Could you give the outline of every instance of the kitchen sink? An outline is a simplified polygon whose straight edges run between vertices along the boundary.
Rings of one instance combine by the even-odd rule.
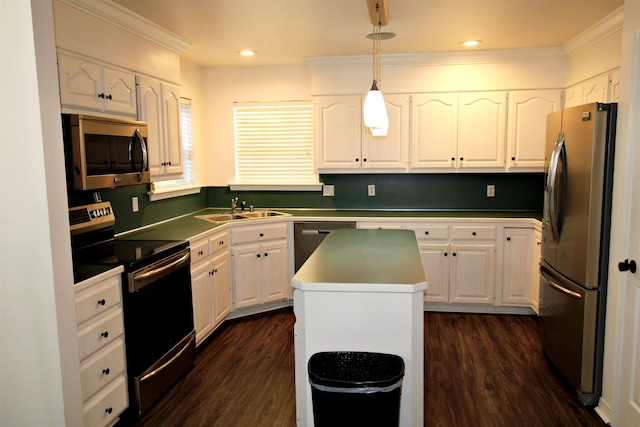
[[[203,215],[196,215],[195,218],[196,218],[216,223],[220,223],[237,220],[248,219],[254,219],[271,217],[278,216],[284,216],[289,215],[281,212],[266,210],[268,211],[257,211],[251,212],[231,213],[213,214]]]
[[[253,212],[243,212],[237,215],[247,218],[261,218],[277,216],[283,216],[287,214],[275,211],[255,211]]]
[[[223,213],[225,214],[220,214],[198,215],[194,217],[196,218],[204,220],[211,222],[218,223],[225,222],[237,219],[244,219],[240,214]]]

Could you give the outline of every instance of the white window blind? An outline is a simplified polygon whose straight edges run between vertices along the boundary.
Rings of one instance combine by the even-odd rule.
[[[313,137],[313,106],[311,102],[287,102],[285,103],[251,104],[234,104],[234,115],[236,164],[236,184],[315,184],[319,180],[314,172]]]

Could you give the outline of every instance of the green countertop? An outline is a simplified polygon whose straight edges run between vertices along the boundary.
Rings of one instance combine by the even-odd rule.
[[[268,210],[275,210],[303,220],[311,219],[316,220],[342,218],[398,218],[462,218],[466,219],[481,218],[516,218],[525,219],[529,218],[541,219],[540,213],[530,212],[486,211],[384,211],[362,210],[350,210],[273,208]],[[230,212],[228,208],[208,208],[196,212],[149,226],[119,234],[117,239],[134,240],[187,240],[221,226],[226,223],[212,223],[195,217],[199,215]],[[243,223],[256,220],[237,220],[233,223]]]
[[[426,289],[427,284],[415,233],[409,230],[384,230],[338,229],[328,235],[292,279],[292,286],[297,289],[316,291],[398,292],[418,292]]]

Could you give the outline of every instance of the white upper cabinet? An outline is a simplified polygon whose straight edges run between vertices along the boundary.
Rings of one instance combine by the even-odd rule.
[[[180,132],[180,100],[178,87],[154,79],[143,77],[138,77],[138,119],[148,123],[148,130],[149,164],[152,180],[157,181],[165,179],[175,179],[181,176],[183,171],[182,156],[182,146]]]
[[[596,102],[606,103],[609,102],[617,102],[618,98],[619,82],[619,69],[615,69],[610,72],[604,73],[577,84],[571,86],[566,89],[565,102],[565,108]]]
[[[463,93],[459,95],[458,151],[459,168],[504,168],[505,152],[506,118],[507,92],[484,92],[482,93]]]
[[[427,94],[413,95],[412,112],[411,157],[410,164],[412,170],[445,171],[453,171],[464,168],[500,171],[504,170],[507,92],[480,92],[476,93],[461,93]]]
[[[317,166],[318,170],[327,169],[359,169],[361,164],[362,108],[361,96],[341,96],[321,97],[316,100],[316,146]]]
[[[63,54],[58,54],[58,62],[61,104],[64,107],[123,115],[136,117],[136,96],[135,75],[126,71],[112,68],[80,58]]]
[[[388,135],[383,137],[372,136],[369,130],[363,127],[362,104],[364,99],[359,95],[336,96],[320,97],[316,99],[316,140],[317,168],[319,172],[359,170],[366,169],[370,172],[376,171],[402,171],[406,170],[409,132],[409,95],[384,95],[389,121]]]
[[[458,94],[421,94],[413,96],[411,107],[412,126],[411,131],[410,169],[426,168],[431,169],[452,169],[457,165],[457,138]]]
[[[507,169],[511,171],[540,172],[544,170],[545,152],[546,122],[547,114],[561,109],[561,92],[557,90],[534,90],[530,91],[514,91],[509,94],[509,104],[507,144]]]

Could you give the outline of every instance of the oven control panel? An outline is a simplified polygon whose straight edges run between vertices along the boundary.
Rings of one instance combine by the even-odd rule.
[[[100,202],[87,205],[69,208],[69,218],[71,234],[79,234],[94,230],[113,226],[115,222],[115,217],[110,201]]]

